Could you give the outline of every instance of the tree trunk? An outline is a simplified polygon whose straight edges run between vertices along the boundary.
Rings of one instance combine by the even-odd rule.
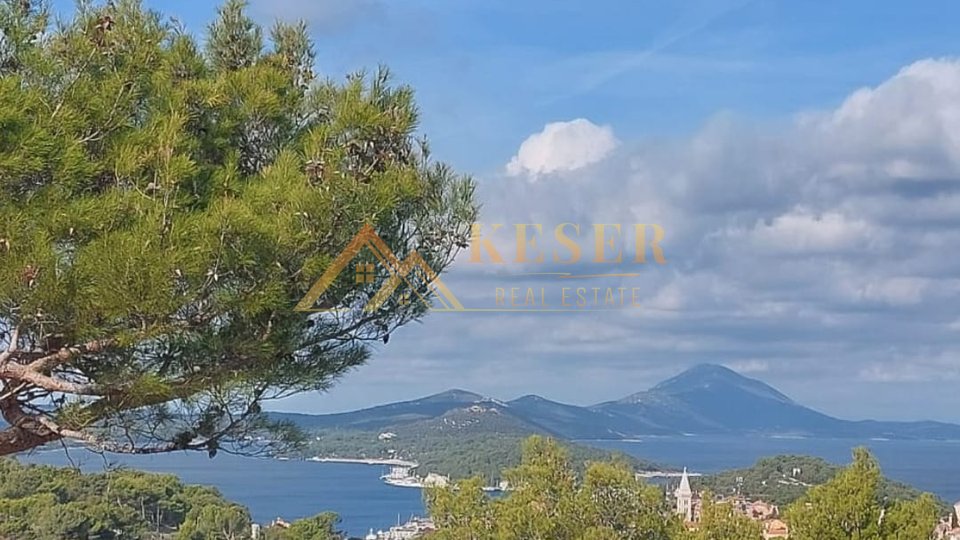
[[[0,456],[9,455],[29,450],[59,439],[58,435],[45,427],[33,417],[24,413],[14,396],[0,401],[0,414],[10,426],[0,432]]]

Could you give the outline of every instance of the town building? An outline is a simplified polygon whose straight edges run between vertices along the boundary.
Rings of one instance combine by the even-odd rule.
[[[436,528],[432,520],[423,518],[414,517],[404,524],[399,524],[385,531],[382,530],[375,532],[371,529],[369,533],[364,540],[413,540],[422,538],[434,532]]]
[[[678,488],[675,490],[674,495],[676,503],[675,507],[677,515],[681,515],[686,522],[691,523],[698,521],[699,512],[699,508],[695,508],[694,494],[690,486],[688,473],[686,468],[684,468]],[[699,503],[695,506],[699,507]]]
[[[784,521],[774,518],[764,521],[763,526],[763,536],[765,540],[768,540],[778,538],[789,538],[789,530],[787,525]]]
[[[937,540],[960,540],[960,500],[953,507],[950,514],[938,524],[934,532],[934,538]]]
[[[780,512],[777,505],[760,500],[749,500],[743,497],[738,496],[718,499],[718,503],[731,505],[734,511],[755,521],[761,522],[763,527],[763,534],[765,539],[788,538],[789,533],[787,524],[779,518]],[[675,503],[674,507],[676,514],[680,515],[688,528],[695,529],[701,518],[702,501],[701,494],[693,490],[690,484],[689,473],[685,467],[681,476],[679,484],[673,493]]]

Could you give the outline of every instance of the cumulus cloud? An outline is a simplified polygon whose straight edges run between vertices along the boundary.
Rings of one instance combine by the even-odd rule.
[[[818,214],[801,209],[794,209],[787,213],[776,217],[770,222],[758,222],[746,235],[760,247],[777,252],[786,252],[802,254],[838,252],[861,249],[870,240],[875,228],[862,219],[851,219],[836,211],[830,211]]]
[[[528,137],[520,146],[518,152],[506,166],[507,174],[514,176],[523,175],[537,176],[556,172],[573,171],[606,158],[618,146],[619,142],[610,126],[599,126],[583,118],[570,121],[550,123],[545,126],[543,130]]]
[[[502,174],[480,181],[483,223],[580,223],[659,223],[665,230],[666,266],[618,267],[642,275],[612,283],[591,282],[585,286],[638,287],[642,293],[640,309],[586,314],[513,314],[506,316],[432,316],[427,326],[403,331],[429,333],[431,339],[396,339],[376,361],[386,367],[399,358],[427,358],[453,366],[442,375],[447,384],[471,387],[486,374],[479,366],[497,354],[510,358],[512,370],[543,382],[538,391],[560,401],[587,404],[640,390],[695,363],[714,362],[759,375],[796,399],[835,414],[854,416],[869,408],[850,396],[871,398],[873,411],[884,406],[872,385],[907,383],[948,405],[951,395],[942,393],[942,380],[960,380],[960,277],[960,190],[960,61],[925,60],[906,67],[870,88],[856,90],[833,110],[808,112],[770,124],[722,114],[687,138],[619,142],[612,129],[583,120],[550,124],[525,140]],[[443,280],[463,299],[490,298],[494,287],[554,287],[550,277],[502,278],[518,266],[479,269],[461,262]],[[954,408],[909,410],[909,399],[884,409],[888,417],[915,418],[920,414],[959,422]],[[527,380],[485,384],[484,392],[500,397],[532,390]],[[514,231],[490,236],[503,254],[511,255],[515,245]],[[371,380],[381,373],[386,386],[391,374],[372,367],[357,375]],[[551,181],[517,182],[516,177],[545,178]]]
[[[939,358],[957,358],[960,346],[954,307],[960,298],[960,261],[948,255],[960,249],[960,61],[952,60],[925,60],[906,67],[875,87],[855,90],[837,109],[803,113],[785,123],[765,124],[729,115],[719,115],[686,140],[619,143],[611,130],[583,120],[551,124],[528,138],[507,166],[508,175],[555,175],[551,182],[501,183],[485,191],[487,220],[494,215],[506,222],[659,223],[665,228],[668,266],[643,272],[644,307],[638,315],[598,315],[604,323],[625,329],[632,336],[618,341],[622,349],[635,342],[656,359],[689,362],[712,360],[775,377],[803,368],[805,374],[821,373],[825,379],[861,374],[864,381],[886,380],[872,365],[895,350],[912,358],[920,357],[922,339],[932,343]],[[910,370],[910,381],[933,380],[936,369]],[[671,352],[649,345],[654,334],[665,343],[684,343]]]
[[[827,156],[836,159],[835,170],[849,172],[851,178],[869,179],[871,175],[882,175],[889,178],[940,179],[941,175],[953,173],[960,164],[960,119],[960,72],[955,61],[930,59],[917,62],[906,67],[889,80],[873,88],[864,88],[855,92],[835,111],[823,118],[815,118],[811,124],[824,137],[823,144],[833,149]]]

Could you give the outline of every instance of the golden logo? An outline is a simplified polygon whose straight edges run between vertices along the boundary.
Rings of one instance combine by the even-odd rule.
[[[665,235],[663,228],[656,224],[592,224],[587,228],[574,223],[563,223],[551,229],[539,224],[514,224],[515,234],[506,236],[515,256],[511,260],[496,247],[492,239],[484,237],[481,224],[475,223],[472,227],[468,264],[492,264],[500,268],[511,263],[522,265],[519,272],[500,274],[504,278],[535,278],[566,284],[582,281],[581,286],[530,287],[507,284],[491,288],[487,304],[465,307],[415,250],[401,262],[370,224],[365,225],[333,262],[294,309],[301,312],[323,312],[337,309],[317,309],[317,303],[341,274],[353,263],[354,280],[357,285],[372,285],[386,277],[382,285],[363,308],[368,312],[379,310],[402,285],[406,285],[398,302],[405,304],[417,299],[433,311],[450,312],[561,311],[592,311],[639,307],[644,294],[642,287],[624,286],[623,281],[642,277],[640,269],[651,264],[663,265],[667,262],[662,245]],[[379,264],[357,259],[365,248],[372,253]],[[545,271],[528,271],[530,265],[552,265]],[[493,223],[488,230],[495,233],[505,225]],[[584,265],[589,265],[594,270],[583,272]]]
[[[415,250],[405,260],[400,261],[370,224],[366,224],[361,229],[296,306],[294,310],[302,312],[324,312],[332,309],[319,309],[315,307],[320,298],[352,261],[358,257],[364,248],[368,249],[379,262],[379,266],[385,269],[389,277],[364,308],[367,312],[377,311],[386,302],[401,284],[406,284],[412,293],[405,293],[402,302],[409,302],[413,294],[434,311],[464,311],[464,307],[452,292],[440,279],[438,275]],[[354,267],[356,284],[371,284],[377,280],[377,266],[370,263],[357,263]],[[416,270],[420,271],[429,290],[429,298],[437,302],[440,306],[435,305],[421,293],[421,288],[411,281],[411,276]]]

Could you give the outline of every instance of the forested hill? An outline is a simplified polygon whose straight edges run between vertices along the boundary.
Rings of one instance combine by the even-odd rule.
[[[401,458],[419,463],[419,474],[437,473],[456,478],[480,476],[488,482],[498,480],[503,470],[519,464],[521,442],[531,434],[550,435],[549,431],[524,421],[493,403],[487,403],[452,410],[438,417],[395,426],[386,430],[328,429],[314,430],[307,445],[296,457],[356,458],[377,459]],[[619,453],[597,449],[567,441],[563,443],[571,453],[572,461],[579,470],[588,461],[616,459],[628,463],[636,470],[660,469],[664,466]]]
[[[438,419],[451,412],[477,406],[495,409],[529,434],[546,433],[568,440],[597,439],[624,439],[650,435],[723,434],[785,435],[833,438],[960,439],[960,425],[929,421],[891,422],[868,420],[854,421],[835,418],[803,406],[764,382],[741,375],[723,366],[704,364],[689,369],[646,390],[624,397],[585,407],[560,403],[531,394],[511,401],[501,401],[463,390],[453,390],[414,400],[393,403],[345,413],[322,415],[271,413],[274,418],[289,420],[308,430],[324,429],[390,431],[425,420]]]
[[[12,459],[1,459],[0,464],[0,538],[22,540],[64,538],[114,538],[119,531],[122,538],[146,538],[151,533],[172,533],[183,528],[184,524],[199,519],[201,514],[221,520],[224,524],[235,523],[237,531],[249,530],[250,519],[247,510],[225,499],[213,488],[183,485],[175,476],[125,470],[86,475],[72,469],[35,465],[22,465]]]
[[[121,469],[87,475],[71,468],[61,468],[43,465],[24,465],[12,459],[0,459],[0,540],[61,540],[65,539],[114,540],[246,540],[250,538],[252,522],[248,509],[224,498],[215,488],[183,484],[176,476]],[[289,528],[267,527],[262,530],[261,540],[337,540],[344,537],[335,530],[339,519],[334,513],[324,512],[315,516],[295,521]]]
[[[842,467],[816,457],[792,455],[781,455],[759,459],[752,467],[726,471],[693,479],[694,489],[707,489],[716,494],[725,496],[739,494],[751,500],[762,500],[783,506],[795,501],[805,494],[810,487],[826,483],[836,476]],[[884,499],[891,501],[912,499],[919,496],[921,492],[905,484],[884,477],[881,481],[880,491]]]

